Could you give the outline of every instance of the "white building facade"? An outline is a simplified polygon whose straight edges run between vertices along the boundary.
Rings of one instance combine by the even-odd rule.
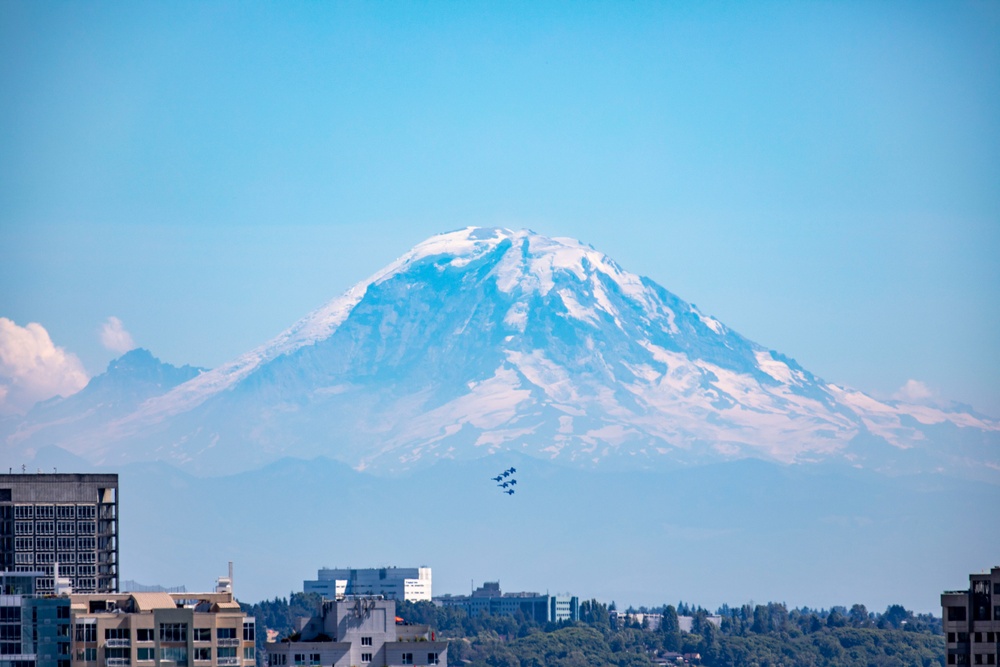
[[[395,601],[369,597],[349,597],[337,600],[325,600],[319,615],[309,619],[298,633],[266,645],[268,667],[399,667],[406,665],[433,665],[447,667],[447,642],[436,641],[435,633],[427,626],[399,624],[395,616]]]
[[[318,580],[304,580],[304,593],[319,593],[325,599],[335,600],[344,596],[381,596],[387,599],[412,601],[432,601],[432,573],[430,567],[403,568],[396,567],[359,569],[323,568],[318,571]]]

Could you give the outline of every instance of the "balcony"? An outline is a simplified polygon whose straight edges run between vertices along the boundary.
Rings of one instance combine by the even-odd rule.
[[[221,667],[239,667],[239,659],[236,657],[217,657],[217,664]]]
[[[105,663],[106,667],[128,667],[130,663],[130,659],[126,657],[109,657],[105,659]]]
[[[116,638],[112,639],[107,639],[105,642],[105,646],[108,648],[126,648],[130,647],[130,639]]]
[[[222,647],[239,647],[241,643],[241,640],[234,638],[218,638],[217,641],[217,646]]]

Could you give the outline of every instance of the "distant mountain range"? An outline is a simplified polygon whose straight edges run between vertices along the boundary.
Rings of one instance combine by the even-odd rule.
[[[28,459],[43,448],[58,447],[94,465],[110,466],[160,459],[199,475],[251,470],[288,456],[325,456],[360,470],[391,474],[426,466],[440,459],[467,460],[506,451],[576,467],[658,470],[748,458],[784,463],[839,463],[889,473],[941,471],[1000,482],[1000,422],[966,410],[877,400],[863,393],[822,380],[786,356],[752,342],[650,280],[627,272],[604,254],[574,240],[503,229],[469,228],[429,238],[386,268],[309,315],[271,341],[218,368],[207,370],[163,364],[143,349],[127,353],[76,395],[39,404],[23,420],[7,422],[1,433],[8,450]]]

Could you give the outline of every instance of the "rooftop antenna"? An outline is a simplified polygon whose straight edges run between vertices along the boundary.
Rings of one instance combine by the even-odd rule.
[[[228,563],[228,572],[230,583],[230,587],[232,591],[233,587],[233,561],[230,560]]]

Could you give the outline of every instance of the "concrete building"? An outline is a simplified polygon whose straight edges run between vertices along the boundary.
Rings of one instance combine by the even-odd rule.
[[[532,619],[541,624],[568,620],[579,621],[579,601],[577,597],[545,595],[532,592],[502,593],[498,582],[485,582],[484,585],[474,591],[471,596],[457,596],[447,595],[433,598],[437,605],[464,609],[469,616],[477,616],[482,614],[499,615],[515,615],[520,612],[528,619]]]
[[[304,593],[319,593],[323,598],[333,600],[346,595],[381,596],[388,599],[412,601],[430,601],[432,597],[432,573],[430,567],[405,568],[390,567],[384,568],[350,569],[335,569],[325,568],[318,570],[318,580],[304,580]]]
[[[35,587],[38,594],[55,594],[54,571],[58,562],[60,574],[69,578],[73,591],[84,593],[113,593],[118,591],[119,581],[118,558],[118,476],[114,474],[2,474],[0,478],[0,570],[20,572],[41,572]]]
[[[946,665],[1000,665],[1000,598],[1000,566],[992,568],[989,574],[971,574],[969,589],[959,591],[945,591],[941,596],[943,627],[946,640]]]
[[[435,634],[428,626],[396,624],[395,601],[377,597],[349,596],[340,599],[324,601],[319,615],[307,620],[294,636],[266,644],[269,667],[345,667],[369,665],[383,667],[393,667],[407,665],[447,665],[447,642],[435,641]]]
[[[73,638],[72,667],[251,667],[255,666],[255,619],[244,615],[230,591],[209,593],[136,593],[69,595]]]

